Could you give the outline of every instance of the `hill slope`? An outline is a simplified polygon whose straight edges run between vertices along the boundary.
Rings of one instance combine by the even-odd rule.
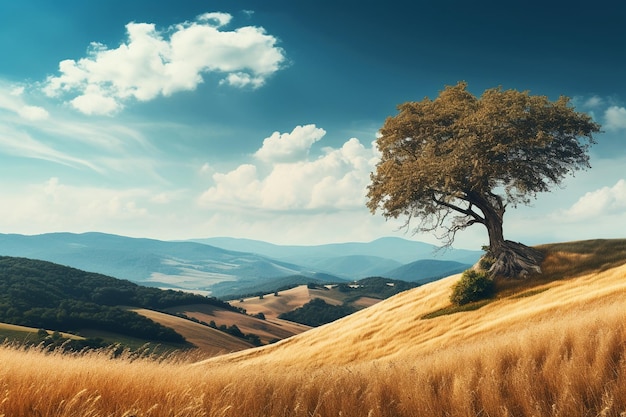
[[[151,239],[142,239],[99,233],[74,234],[70,233],[52,233],[32,236],[9,234],[0,234],[0,255],[31,258],[48,261],[139,283],[156,287],[194,290],[195,292],[209,294],[212,285],[252,277],[258,280],[298,274],[313,276],[314,272],[307,268],[268,258],[255,254],[226,250],[204,244],[189,242],[168,242]]]
[[[250,348],[251,344],[206,326],[176,317],[153,311],[191,304],[208,306],[216,311],[223,310],[244,318],[248,318],[228,304],[217,299],[176,291],[144,287],[128,281],[67,267],[44,261],[11,257],[0,257],[0,322],[83,334],[98,337],[106,333],[113,338],[125,336],[151,341],[182,344],[189,335],[206,353],[215,354]]]
[[[487,340],[495,344],[517,339],[532,332],[575,331],[582,321],[609,318],[626,319],[624,304],[626,289],[626,256],[621,265],[607,270],[601,265],[579,277],[544,283],[534,295],[521,297],[510,296],[496,300],[478,310],[442,316],[426,320],[421,317],[449,305],[450,286],[460,277],[456,275],[402,293],[355,314],[268,347],[217,358],[211,364],[236,362],[247,365],[259,363],[272,363],[278,366],[316,367],[321,364],[334,366],[376,361],[419,361],[423,356],[449,354],[460,346],[479,346]],[[574,259],[580,259],[581,255],[574,253],[565,254],[556,246],[545,261],[557,270]],[[529,329],[530,322],[534,327]]]
[[[461,272],[471,267],[472,265],[453,261],[444,261],[438,260],[427,259],[420,260],[407,264],[386,272],[385,276],[395,279],[403,280],[411,282],[425,283],[437,280],[437,279]]]
[[[452,261],[468,264],[474,264],[482,254],[482,251],[474,251],[459,249],[440,250],[437,246],[422,242],[418,242],[395,237],[388,237],[377,239],[371,242],[352,242],[307,246],[277,245],[256,240],[221,237],[198,239],[193,241],[211,245],[225,249],[249,252],[327,272],[347,279],[359,279],[371,276],[390,276],[386,273],[405,264],[424,259],[433,259],[439,261]],[[409,280],[405,277],[400,279]]]
[[[581,244],[551,245],[542,277],[501,287],[501,297],[477,310],[424,319],[425,315],[446,306],[450,288],[455,276],[408,291],[341,320],[272,345],[188,365],[176,361],[112,360],[106,355],[69,356],[0,345],[1,376],[5,392],[0,405],[0,414],[15,416],[44,415],[146,415],[161,417],[176,415],[238,417],[283,416],[301,417],[320,416],[372,417],[581,416],[619,417],[626,413],[626,311],[623,304],[626,291],[626,241],[606,242],[584,244],[594,250],[580,251]]]

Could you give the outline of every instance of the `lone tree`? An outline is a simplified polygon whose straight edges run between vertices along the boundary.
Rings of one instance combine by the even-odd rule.
[[[420,221],[414,232],[440,232],[445,246],[451,246],[457,232],[477,223],[486,226],[489,238],[489,253],[495,260],[490,270],[492,277],[520,277],[539,269],[543,256],[538,250],[503,238],[503,217],[507,207],[528,204],[539,193],[561,184],[567,174],[590,167],[588,149],[595,142],[592,134],[600,131],[600,126],[586,114],[574,111],[565,96],[553,102],[542,96],[534,96],[514,90],[489,89],[479,98],[466,91],[467,84],[462,82],[454,86],[448,86],[433,100],[426,98],[419,102],[407,102],[398,106],[398,115],[386,119],[376,143],[382,155],[368,189],[368,207],[373,214],[380,209],[386,218],[406,217],[406,228],[414,218]]]

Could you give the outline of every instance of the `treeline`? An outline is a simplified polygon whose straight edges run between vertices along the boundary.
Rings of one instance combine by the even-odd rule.
[[[255,346],[260,346],[263,344],[260,338],[257,334],[252,333],[244,334],[239,328],[236,324],[229,326],[223,324],[218,326],[213,319],[208,323],[193,317],[189,316],[183,313],[177,313],[177,316],[181,317],[199,324],[213,328],[220,331],[231,335],[249,342]]]
[[[392,279],[381,277],[369,277],[356,281],[351,284],[342,283],[337,285],[338,290],[348,295],[344,302],[351,302],[363,297],[368,297],[382,299],[386,299],[401,292],[414,288],[420,285],[419,283]]]
[[[363,297],[377,298],[382,300],[404,291],[417,287],[418,283],[389,279],[382,277],[369,277],[349,284],[343,283],[333,285],[331,290],[327,287],[310,281],[307,285],[309,289],[316,289],[330,292],[335,291],[342,293],[343,303],[340,305],[335,305],[329,304],[320,298],[315,298],[301,307],[289,312],[284,313],[278,316],[279,318],[315,327],[331,322],[355,312],[360,309],[352,303]]]
[[[301,285],[305,285],[312,282],[321,285],[335,281],[316,279],[301,275],[293,275],[259,282],[259,280],[244,280],[238,283],[238,285],[235,289],[232,282],[217,283],[211,287],[212,293],[223,300],[231,300],[244,298],[255,297],[271,293],[285,291]]]
[[[279,318],[303,324],[314,327],[329,323],[338,319],[344,317],[357,311],[356,308],[347,304],[337,305],[333,305],[326,303],[322,298],[314,298],[308,303],[290,312],[283,313],[278,316]]]
[[[72,332],[82,328],[111,331],[122,334],[158,341],[178,343],[185,342],[184,338],[176,332],[134,312],[128,311],[117,306],[131,306],[158,310],[179,305],[192,304],[209,304],[232,310],[239,310],[218,299],[188,293],[140,286],[131,282],[38,260],[10,257],[0,257],[0,322]]]

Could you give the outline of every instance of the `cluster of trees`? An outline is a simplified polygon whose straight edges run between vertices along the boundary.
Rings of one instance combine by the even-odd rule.
[[[249,342],[255,346],[261,346],[262,342],[259,336],[253,333],[244,334],[239,328],[236,324],[229,326],[223,324],[218,326],[212,319],[209,323],[198,319],[194,317],[187,316],[186,314],[180,313],[177,315],[186,319],[218,330]]]
[[[203,303],[230,309],[238,310],[225,302],[212,298],[181,292],[140,286],[131,282],[63,266],[52,263],[24,258],[0,257],[0,322],[23,325],[40,328],[47,328],[70,332],[83,328],[112,331],[118,333],[158,341],[178,343],[185,342],[184,338],[173,330],[156,323],[136,313],[124,309],[117,306],[132,306],[158,310],[178,305]]]
[[[420,285],[419,283],[399,280],[395,280],[382,277],[369,277],[354,282],[352,285],[346,284],[340,284],[337,288],[342,292],[349,294],[348,298],[345,299],[345,302],[350,302],[355,301],[359,298],[364,297],[376,298],[381,299],[385,299],[399,293],[416,287]]]
[[[347,283],[334,284],[333,289],[329,290],[326,286],[313,282],[306,283],[309,289],[321,289],[327,291],[337,291],[341,293],[338,299],[343,299],[343,303],[339,305],[328,304],[322,298],[315,298],[301,307],[289,312],[283,313],[277,317],[279,318],[315,327],[331,322],[360,310],[353,303],[363,297],[375,298],[383,300],[404,291],[417,287],[418,283],[390,279],[382,277],[368,277],[349,284]]]
[[[356,308],[347,304],[337,305],[333,305],[326,303],[322,298],[314,298],[308,303],[290,312],[279,314],[279,318],[315,327],[331,322],[356,312]]]

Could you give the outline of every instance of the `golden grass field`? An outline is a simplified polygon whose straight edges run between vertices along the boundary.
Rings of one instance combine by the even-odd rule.
[[[286,416],[302,417],[503,416],[605,416],[626,417],[626,260],[594,263],[592,269],[578,267],[582,256],[575,247],[566,252],[553,248],[544,265],[544,277],[505,290],[502,296],[477,310],[424,319],[425,315],[449,305],[450,286],[458,279],[457,275],[403,293],[330,324],[316,328],[271,345],[201,360],[192,353],[164,358],[128,354],[115,359],[106,351],[71,355],[6,345],[0,348],[0,416],[12,417],[31,416],[230,416],[235,417]],[[570,270],[567,275],[553,282],[545,278],[555,271]]]

